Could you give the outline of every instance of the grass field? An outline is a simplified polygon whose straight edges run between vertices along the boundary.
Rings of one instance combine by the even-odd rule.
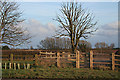
[[[120,80],[120,72],[109,70],[104,71],[102,70],[93,70],[87,69],[83,68],[85,69],[79,68],[81,69],[73,68],[56,68],[55,66],[51,66],[53,67],[43,68],[38,67],[27,70],[26,68],[26,70],[24,69],[17,70],[9,69],[2,69],[2,78],[7,78],[22,79],[35,79],[44,78],[55,79],[59,78],[66,79],[70,78],[68,79],[76,79],[80,80],[78,79],[83,80],[81,79],[85,80],[83,79],[87,80],[85,79],[91,80],[89,79],[94,80]]]

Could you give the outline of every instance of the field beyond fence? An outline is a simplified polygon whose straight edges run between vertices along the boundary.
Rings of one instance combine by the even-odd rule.
[[[86,68],[95,69],[112,70],[119,70],[120,66],[120,53],[118,53],[118,50],[91,50],[91,51],[87,53],[78,51],[77,52],[76,54],[72,54],[71,52],[67,51],[66,52],[62,51],[52,51],[38,50],[2,50],[2,54],[0,55],[1,57],[2,63],[0,63],[0,67],[4,69],[30,69],[34,66],[45,67],[51,67],[56,66],[60,68],[69,68],[67,67],[74,68]]]

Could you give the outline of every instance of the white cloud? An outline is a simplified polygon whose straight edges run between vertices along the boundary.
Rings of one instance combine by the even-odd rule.
[[[55,35],[55,32],[56,28],[54,24],[50,23],[44,25],[40,22],[38,20],[32,19],[31,20],[27,20],[29,21],[23,23],[22,25],[26,28],[27,28],[27,29],[31,36],[32,35],[33,36],[31,40],[32,41],[30,45],[34,46],[38,45],[41,40],[47,37],[51,37]]]
[[[34,19],[29,20],[27,23],[24,23],[25,27],[28,29],[31,34],[38,36],[44,36],[49,35],[55,32],[55,28],[56,29],[54,24],[50,23],[49,23],[45,25],[42,24],[38,21]]]
[[[45,24],[45,25],[38,21],[39,20],[32,19],[30,20],[29,21],[24,23],[24,26],[27,28],[31,35],[33,35],[33,37],[31,41],[32,41],[30,45],[34,46],[35,48],[39,43],[40,41],[47,37],[51,37],[54,36],[56,28],[56,26],[54,24],[50,23]],[[96,32],[94,36],[92,36],[87,40],[89,41],[94,45],[95,43],[101,41],[105,41],[109,43],[115,43],[117,46],[118,38],[117,40],[118,36],[118,22],[114,22],[112,23],[106,24],[100,27],[97,32]]]
[[[97,35],[106,36],[117,36],[118,34],[118,22],[111,22],[113,23],[106,24],[101,26],[98,30]]]
[[[101,28],[99,25],[99,28],[97,32],[92,36],[88,39],[89,43],[90,41],[93,47],[97,42],[106,42],[108,44],[115,43],[115,46],[118,47],[118,22],[111,22],[113,23],[109,23],[101,26]]]

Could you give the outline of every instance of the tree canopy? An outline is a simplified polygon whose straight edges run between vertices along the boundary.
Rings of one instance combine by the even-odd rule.
[[[0,37],[1,35],[0,39],[0,43],[2,44],[6,44],[12,46],[16,46],[26,43],[30,42],[29,40],[31,37],[30,36],[25,29],[22,28],[24,27],[19,26],[20,23],[24,21],[25,20],[21,18],[22,12],[19,11],[19,5],[15,2],[11,2],[6,0],[2,0],[1,2],[0,0],[0,34],[1,32]]]
[[[63,3],[61,6],[60,12],[61,10],[61,14],[62,15],[58,14],[55,20],[59,23],[59,28],[60,28],[57,33],[56,37],[60,37],[64,36],[69,37],[71,41],[71,45],[73,53],[76,53],[76,50],[80,39],[83,38],[87,39],[89,36],[90,35],[94,33],[92,32],[94,32],[98,29],[94,26],[97,24],[97,21],[93,21],[94,19],[94,18],[93,14],[88,11],[87,10],[83,8],[81,4],[77,2],[66,2],[68,3]]]

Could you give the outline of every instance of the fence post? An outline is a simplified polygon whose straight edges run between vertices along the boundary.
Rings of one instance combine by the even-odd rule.
[[[26,64],[24,62],[24,69],[26,69]]]
[[[18,69],[20,69],[20,64],[18,62]]]
[[[91,49],[90,54],[90,69],[93,69],[93,51]]]
[[[57,52],[57,67],[60,68],[60,54],[61,53]]]
[[[5,69],[7,69],[7,64],[5,62]]]
[[[70,58],[70,54],[68,54],[68,60]]]
[[[65,53],[64,55],[65,52],[62,52],[62,57],[65,57]]]
[[[80,68],[80,58],[79,51],[76,51],[76,68]]]
[[[0,61],[0,69],[2,69],[2,63]]]
[[[35,54],[35,65],[38,66],[38,56],[39,55]]]
[[[85,53],[84,55],[84,66],[86,69],[87,65],[87,58]]]
[[[115,55],[116,54],[112,53],[112,70],[115,70]]]
[[[30,64],[27,64],[27,69],[30,69]]]
[[[11,63],[9,63],[9,69],[11,69]]]
[[[14,63],[14,70],[16,70],[16,63]]]
[[[10,54],[10,58],[11,66],[12,68],[13,62],[13,54]]]
[[[52,58],[52,55],[49,56]]]

